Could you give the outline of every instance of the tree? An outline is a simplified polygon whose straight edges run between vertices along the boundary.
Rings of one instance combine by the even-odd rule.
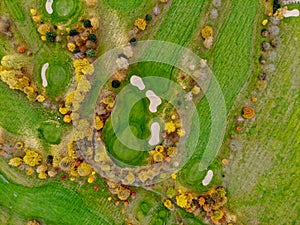
[[[8,69],[15,69],[19,70],[20,69],[25,65],[26,65],[26,61],[24,57],[19,55],[6,55],[5,57],[4,55],[1,61],[2,66],[6,67]]]
[[[136,20],[135,19],[134,25],[139,29],[143,31],[146,29],[147,24],[146,20],[139,18]]]
[[[46,33],[51,31],[51,29],[49,25],[45,23],[43,24],[42,24],[38,27],[38,31],[42,36],[46,35]]]
[[[201,30],[201,34],[204,39],[207,39],[213,36],[213,31],[212,27],[208,26],[206,26]]]
[[[78,174],[81,176],[89,176],[92,172],[93,171],[92,167],[88,164],[84,162],[83,162],[79,165],[78,170]]]
[[[76,29],[72,29],[71,31],[70,29],[69,36],[75,36],[79,34],[79,33]]]
[[[146,22],[147,21],[151,21],[152,19],[152,15],[151,14],[147,14],[145,17]]]
[[[26,149],[25,152],[26,153],[23,159],[24,163],[25,163],[30,166],[35,167],[33,166],[39,165],[42,158],[40,154],[32,150],[28,149]]]
[[[94,34],[89,34],[88,36],[88,40],[92,41],[93,42],[97,42],[97,36]]]
[[[91,21],[89,20],[84,20],[83,23],[84,27],[87,28],[91,28],[92,26]]]
[[[56,37],[56,33],[49,31],[51,32],[47,32],[46,35],[46,39],[51,42],[55,42]]]
[[[121,84],[120,81],[116,80],[113,80],[112,83],[112,87],[115,88],[119,88]]]
[[[10,159],[9,164],[8,162],[9,165],[17,167],[22,164],[23,160],[21,158],[17,157],[15,158]]]
[[[90,49],[86,51],[87,56],[91,58],[95,57],[96,53],[96,51],[92,49]]]
[[[245,107],[243,108],[243,112],[242,116],[246,119],[250,119],[254,117],[255,116],[255,112],[253,108],[249,107]]]

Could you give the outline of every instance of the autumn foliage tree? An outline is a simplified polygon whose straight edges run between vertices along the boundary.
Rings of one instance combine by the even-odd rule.
[[[205,26],[201,31],[201,36],[205,39],[207,39],[213,36],[213,30],[211,26]]]

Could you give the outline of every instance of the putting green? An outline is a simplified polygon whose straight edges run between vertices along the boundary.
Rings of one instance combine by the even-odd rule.
[[[73,12],[76,7],[74,0],[56,0],[58,1],[54,1],[54,9],[58,15],[58,16],[62,17],[66,17],[71,16]]]
[[[137,8],[139,6],[140,6],[143,1],[143,0],[124,1],[116,0],[106,0],[107,4],[112,8],[121,11],[125,11]]]
[[[51,144],[58,144],[62,141],[61,140],[63,133],[62,129],[57,125],[53,123],[43,123],[38,129],[40,138],[45,140],[47,142]]]
[[[68,83],[70,78],[67,73],[67,69],[60,64],[56,63],[50,63],[49,67],[46,72],[46,76],[48,83],[48,85],[46,89],[47,90],[47,94],[51,97],[56,97],[63,93]]]
[[[51,14],[48,13],[45,8],[46,0],[40,3],[40,6],[44,16],[51,19],[52,23],[57,23],[66,22],[70,20],[75,21],[77,20],[80,15],[82,15],[82,9],[81,5],[83,1],[71,0],[54,0],[52,7],[53,9],[53,13]]]

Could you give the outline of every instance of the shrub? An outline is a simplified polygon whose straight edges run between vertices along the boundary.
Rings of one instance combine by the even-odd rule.
[[[94,34],[89,34],[88,39],[89,40],[93,42],[97,42],[97,36]]]
[[[147,14],[145,17],[146,22],[147,21],[151,21],[152,19],[152,15],[151,14]]]
[[[83,23],[85,28],[91,28],[92,26],[91,21],[89,20],[84,20]]]
[[[46,39],[51,42],[55,42],[56,37],[56,33],[52,32],[47,32],[46,35]]]
[[[75,36],[79,34],[79,33],[76,29],[72,29],[71,31],[70,29],[69,36]]]
[[[204,39],[207,39],[213,36],[213,31],[212,27],[208,26],[206,26],[201,30],[201,34]]]
[[[96,51],[92,49],[90,49],[86,51],[87,56],[91,58],[94,57],[95,57]]]
[[[112,87],[115,88],[119,88],[121,84],[120,81],[116,80],[113,80],[112,83]]]

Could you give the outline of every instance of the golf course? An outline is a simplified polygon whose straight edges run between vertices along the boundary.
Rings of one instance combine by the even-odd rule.
[[[70,225],[118,225],[208,224],[215,225],[300,225],[300,169],[300,128],[299,90],[300,30],[299,5],[291,1],[187,0],[118,0],[2,0],[0,7],[0,225]],[[296,16],[288,17],[287,10],[294,10]],[[140,59],[152,59],[152,55],[157,55],[157,61]],[[158,130],[150,128],[156,123]]]

